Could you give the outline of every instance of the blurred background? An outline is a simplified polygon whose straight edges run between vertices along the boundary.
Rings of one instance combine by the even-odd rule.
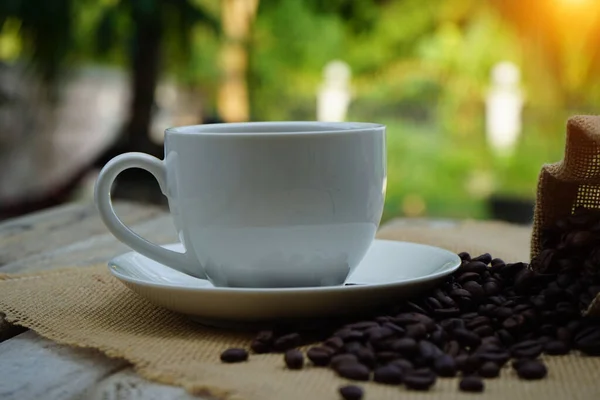
[[[566,119],[573,114],[597,114],[600,103],[600,0],[77,0],[1,0],[0,5],[0,220],[70,201],[90,201],[97,171],[112,157],[124,151],[142,151],[162,157],[163,130],[169,126],[241,121],[314,120],[379,122],[388,125],[388,186],[384,220],[396,217],[417,217],[498,219],[527,224],[532,218],[538,172],[543,164],[563,158]],[[165,206],[157,185],[148,173],[132,170],[120,176],[113,197]]]

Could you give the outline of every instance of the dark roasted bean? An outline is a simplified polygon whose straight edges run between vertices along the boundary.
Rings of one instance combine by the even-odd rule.
[[[494,378],[499,376],[500,372],[500,368],[498,364],[497,364],[492,361],[487,361],[480,367],[478,372],[480,376],[487,378]]]
[[[403,373],[401,369],[396,367],[392,365],[382,366],[375,369],[373,376],[373,381],[386,384],[398,384],[402,383],[403,379]]]
[[[470,261],[471,259],[471,257],[469,253],[465,252],[462,252],[457,255],[462,259],[460,260],[466,261]]]
[[[480,261],[471,261],[459,267],[459,272],[471,272],[480,273],[486,270],[488,266],[484,263]]]
[[[367,348],[359,348],[354,354],[357,358],[359,362],[365,365],[370,368],[374,368],[376,364],[377,359],[375,354],[371,349]]]
[[[480,274],[475,272],[465,272],[460,275],[457,280],[459,283],[464,284],[465,282],[473,280],[474,281],[479,281],[480,279]]]
[[[586,354],[595,356],[600,354],[600,325],[593,325],[583,329],[575,335],[574,340],[575,345],[577,349]]]
[[[463,284],[463,289],[467,290],[474,297],[479,298],[484,296],[485,292],[482,286],[478,283],[474,281],[468,281]]]
[[[311,347],[307,352],[307,356],[315,366],[324,366],[328,365],[330,361],[332,356],[332,352],[328,349],[324,347]]]
[[[304,357],[301,351],[296,349],[292,349],[285,352],[284,359],[286,366],[290,369],[301,369],[304,364]]]
[[[342,363],[356,363],[358,360],[357,356],[353,354],[347,354],[349,353],[345,354],[340,354],[332,357],[330,363],[331,366],[335,368],[338,365]],[[374,356],[373,359],[374,361]]]
[[[343,347],[344,343],[342,339],[338,337],[330,337],[322,344],[325,346],[332,349],[337,351]]]
[[[302,337],[297,333],[291,333],[282,336],[276,339],[273,344],[273,350],[280,352],[297,347],[302,344]]]
[[[570,350],[569,346],[564,342],[559,340],[554,340],[556,341],[551,341],[547,342],[544,346],[544,353],[550,355],[561,355],[568,354]]]
[[[461,391],[472,392],[484,392],[484,383],[482,379],[476,376],[466,376],[461,379],[459,384],[459,388]]]
[[[369,380],[370,374],[369,369],[365,366],[359,363],[341,363],[336,366],[336,371],[338,374],[340,376],[348,379],[360,381],[365,381]]]
[[[393,361],[388,365],[392,365],[399,369],[405,373],[414,369],[414,365],[408,360],[406,359],[398,359]]]
[[[221,353],[220,358],[221,361],[227,363],[233,363],[242,362],[247,360],[249,355],[246,349],[239,348],[229,348]]]
[[[406,337],[411,338],[418,340],[424,338],[427,334],[427,330],[424,324],[420,323],[416,324],[414,324],[407,326],[406,331]]]
[[[379,327],[379,323],[378,323],[374,321],[361,321],[359,322],[353,323],[345,326],[345,328],[352,330],[365,330],[370,328]]]
[[[375,353],[375,357],[377,361],[378,362],[384,364],[394,360],[400,357],[401,355],[400,353],[389,351],[381,351],[383,352],[379,352]]]
[[[472,331],[477,334],[481,338],[490,336],[494,334],[495,332],[493,328],[489,325],[485,325],[487,326],[481,326],[477,328],[476,328]]]
[[[250,347],[254,353],[261,354],[265,353],[269,353],[271,351],[271,347],[270,344],[260,341],[259,341],[255,339],[251,342]]]
[[[453,357],[457,356],[460,350],[460,346],[458,342],[455,340],[451,340],[453,341],[448,342],[445,347],[445,353]]]
[[[519,377],[523,379],[530,380],[535,380],[544,378],[547,374],[547,370],[546,366],[542,363],[533,359],[528,361],[523,361],[518,364],[516,370]]]
[[[436,375],[430,370],[424,369],[411,371],[405,375],[404,379],[404,383],[407,388],[413,390],[428,390],[435,384],[436,380]]]
[[[535,340],[526,340],[516,344],[511,347],[511,355],[516,358],[536,358],[542,353],[543,349],[542,344]]]
[[[358,386],[352,385],[347,385],[339,388],[339,392],[343,399],[346,400],[360,400],[363,398],[364,392],[362,388]]]
[[[456,362],[452,356],[448,355],[443,355],[435,359],[433,367],[439,376],[446,377],[452,377],[456,375],[457,371],[457,367]]]
[[[399,352],[405,356],[410,357],[416,354],[418,350],[418,346],[416,340],[409,338],[401,338],[403,339],[398,339],[393,342],[392,346],[392,350]]]
[[[461,345],[466,346],[473,348],[479,346],[481,342],[481,338],[477,334],[472,332],[465,329],[456,329],[453,333],[455,338]]]
[[[486,265],[490,263],[492,261],[492,257],[489,253],[485,253],[471,259],[473,260],[470,261],[478,261],[482,262]]]
[[[493,351],[487,350],[489,351],[483,351],[477,354],[480,359],[485,362],[493,362],[498,364],[503,365],[510,359],[510,354],[507,352],[501,350],[497,351]]]
[[[476,372],[480,367],[482,363],[482,359],[476,354],[474,354],[467,357],[463,365],[462,364],[462,369],[463,373],[468,374],[470,374]]]
[[[490,281],[483,284],[483,289],[486,295],[488,295],[488,296],[497,294],[501,292],[501,288],[499,284],[498,283],[494,281]]]
[[[440,301],[433,297],[429,297],[425,300],[425,304],[432,310],[441,309],[444,307],[441,303]]]
[[[392,322],[386,322],[382,324],[383,329],[384,328],[389,329],[393,331],[395,335],[399,335],[400,336],[404,335],[406,331],[405,328],[401,327],[398,325]]]

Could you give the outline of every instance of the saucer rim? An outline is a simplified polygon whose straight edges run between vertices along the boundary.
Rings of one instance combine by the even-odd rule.
[[[114,257],[108,261],[108,271],[118,279],[132,284],[179,291],[192,291],[245,294],[265,294],[272,293],[281,294],[285,293],[292,294],[300,294],[310,292],[330,292],[351,291],[356,292],[372,290],[374,288],[391,288],[406,285],[423,283],[438,279],[451,274],[459,268],[462,261],[456,253],[440,247],[412,242],[381,239],[376,239],[373,241],[394,245],[403,244],[423,248],[428,250],[447,253],[453,260],[441,265],[438,271],[422,276],[394,281],[386,283],[328,286],[295,287],[273,288],[255,288],[233,287],[201,286],[197,287],[185,286],[179,284],[159,283],[128,276],[120,272],[118,263],[120,259],[132,256],[139,253],[135,251],[130,251]],[[168,248],[174,246],[181,245],[181,242],[162,245]],[[206,279],[191,277],[203,281],[211,282]],[[165,264],[157,263],[165,267],[171,268]]]

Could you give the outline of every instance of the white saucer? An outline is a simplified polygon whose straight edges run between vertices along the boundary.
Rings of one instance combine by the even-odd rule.
[[[130,289],[157,305],[176,312],[185,314],[205,324],[222,326],[231,323],[244,323],[303,318],[312,318],[358,314],[377,307],[393,304],[398,300],[427,289],[460,267],[461,260],[456,254],[440,248],[424,245],[397,241],[375,240],[363,260],[343,286],[276,289],[215,287],[208,281],[192,277],[165,266],[135,252],[129,252],[116,257],[109,262],[109,271]],[[163,247],[182,252],[183,248],[180,243]]]

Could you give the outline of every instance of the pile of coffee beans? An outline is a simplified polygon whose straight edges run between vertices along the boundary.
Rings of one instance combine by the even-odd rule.
[[[373,381],[388,385],[401,385],[410,390],[429,390],[439,377],[460,377],[458,390],[481,393],[485,388],[484,379],[493,379],[500,376],[502,367],[509,363],[519,379],[534,380],[546,378],[548,371],[540,355],[553,356],[568,354],[572,349],[591,356],[600,356],[600,319],[582,314],[600,291],[600,212],[580,209],[542,233],[543,251],[530,263],[507,263],[488,254],[472,257],[466,253],[459,253],[462,263],[460,268],[438,287],[424,295],[404,302],[391,309],[363,320],[347,322],[337,326],[317,325],[294,331],[292,327],[260,332],[249,346],[255,353],[284,352],[284,361],[289,369],[298,370],[305,366],[304,355],[297,347],[313,344],[305,353],[313,366],[329,368],[341,377],[356,381]],[[340,395],[346,399],[361,399],[364,390],[354,385],[340,387]],[[225,362],[248,360],[237,349],[228,349],[221,356]]]

